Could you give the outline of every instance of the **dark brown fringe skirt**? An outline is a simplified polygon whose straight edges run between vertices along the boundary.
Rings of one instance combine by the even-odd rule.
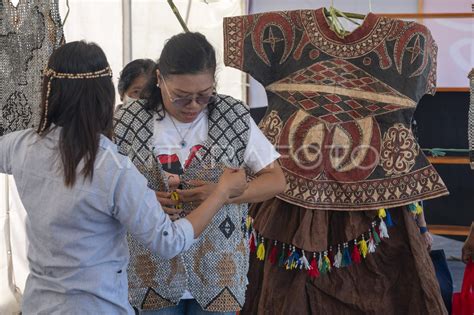
[[[360,263],[341,268],[334,268],[328,273],[311,278],[305,270],[287,270],[277,264],[271,264],[268,258],[263,261],[257,259],[255,253],[250,255],[249,284],[246,295],[246,302],[241,314],[384,314],[447,314],[439,289],[431,259],[411,213],[405,207],[390,209],[390,214],[395,226],[388,228],[389,238],[381,241],[375,253],[371,253]],[[311,210],[290,204],[275,198],[263,203],[253,205],[249,211],[254,220],[253,226],[264,239],[265,248],[270,249],[275,240],[292,245],[307,252],[319,252],[327,250],[329,246],[350,241],[365,233],[377,215],[377,211],[329,211]]]

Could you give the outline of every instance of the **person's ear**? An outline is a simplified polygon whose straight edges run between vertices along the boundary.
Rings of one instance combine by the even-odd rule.
[[[157,81],[157,85],[159,85],[161,82],[161,73],[159,69],[156,70]]]

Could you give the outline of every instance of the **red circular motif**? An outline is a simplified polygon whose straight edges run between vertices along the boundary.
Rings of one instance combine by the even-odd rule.
[[[312,60],[317,59],[320,55],[320,54],[319,50],[315,49],[314,49],[310,51],[309,56]]]
[[[282,131],[279,143],[280,160],[283,168],[304,178],[317,179],[323,171],[329,179],[339,181],[357,181],[365,179],[370,175],[378,164],[378,154],[381,144],[380,130],[377,121],[371,117],[358,121],[353,121],[329,126],[317,118],[301,111],[297,111],[287,121]]]

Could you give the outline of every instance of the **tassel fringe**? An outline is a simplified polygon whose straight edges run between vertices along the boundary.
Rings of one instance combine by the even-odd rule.
[[[308,274],[311,278],[315,278],[319,277],[320,273],[319,274],[319,269],[316,260],[316,253],[313,253],[313,257],[311,261],[310,268],[309,270],[308,268]]]
[[[277,265],[288,270],[295,270],[306,271],[309,277],[316,278],[323,274],[330,272],[332,268],[341,268],[348,267],[354,264],[360,264],[362,260],[366,259],[368,254],[373,254],[383,239],[389,239],[388,229],[394,225],[389,211],[383,208],[378,210],[376,220],[372,222],[366,233],[364,233],[355,239],[344,243],[332,245],[326,251],[308,253],[290,244],[280,243],[274,239],[273,244],[267,241],[268,248],[265,248],[265,238],[254,229],[252,223],[252,219],[248,217],[242,222],[246,229],[246,234],[248,237],[249,249],[251,253],[255,253],[258,260],[263,261],[266,259],[273,265]],[[416,213],[421,213],[422,209],[418,202],[408,206],[409,211]]]
[[[352,263],[351,254],[350,256],[349,248],[347,243],[345,243],[344,246],[343,257],[342,261],[342,265],[343,267],[347,267],[351,265]]]
[[[357,245],[357,240],[354,240],[354,244],[352,254],[352,260],[357,264],[361,263],[361,255],[359,251],[359,249]]]
[[[277,241],[274,241],[274,244],[272,248],[271,252],[269,256],[269,260],[272,265],[275,265],[277,262],[278,249],[277,246]]]
[[[259,244],[257,250],[257,259],[263,261],[265,258],[265,253],[264,240],[262,236],[262,239]]]

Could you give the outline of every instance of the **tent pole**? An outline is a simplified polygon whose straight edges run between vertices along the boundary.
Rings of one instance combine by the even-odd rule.
[[[11,239],[10,218],[10,203],[9,176],[6,174],[0,174],[0,178],[4,179],[4,205],[3,205],[5,213],[4,230],[3,234],[5,238],[5,243],[7,258],[7,268],[8,286],[11,292],[14,296],[16,300],[18,307],[21,302],[21,296],[17,290],[14,280],[14,273],[13,260]]]
[[[122,58],[123,66],[129,63],[132,59],[132,11],[131,4],[132,6],[131,0],[122,0]]]

